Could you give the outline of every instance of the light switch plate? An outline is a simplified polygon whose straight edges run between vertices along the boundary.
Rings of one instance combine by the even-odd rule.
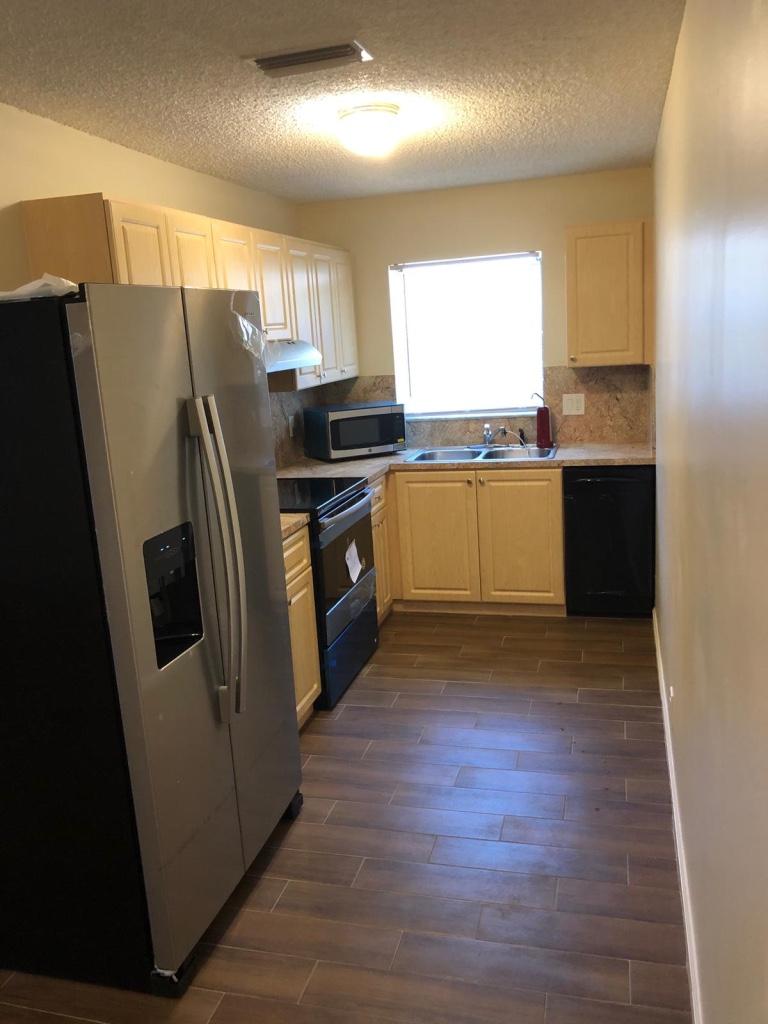
[[[578,393],[576,394],[563,394],[562,399],[562,411],[563,415],[584,415],[585,411],[585,398],[584,394]]]

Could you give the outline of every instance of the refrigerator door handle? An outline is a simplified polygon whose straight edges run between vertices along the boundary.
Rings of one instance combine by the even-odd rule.
[[[241,715],[246,709],[246,678],[245,673],[247,625],[247,606],[245,584],[245,568],[241,533],[230,464],[217,407],[215,396],[211,394],[204,397],[213,431],[224,487],[233,547],[237,582],[236,586],[238,609],[237,619],[239,636],[236,649],[237,657],[236,669],[232,675],[236,684],[235,712]]]
[[[218,687],[219,710],[222,722],[229,722],[231,713],[231,694],[234,689],[237,650],[234,621],[235,596],[234,563],[231,538],[228,526],[227,509],[206,410],[201,398],[187,399],[187,410],[190,435],[199,439],[203,461],[209,477],[218,523],[223,553],[229,638],[224,684]]]

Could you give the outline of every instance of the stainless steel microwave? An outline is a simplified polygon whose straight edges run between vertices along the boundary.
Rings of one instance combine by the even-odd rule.
[[[307,456],[318,459],[330,461],[394,452],[406,448],[404,410],[403,405],[385,401],[314,407],[304,409],[304,449]]]

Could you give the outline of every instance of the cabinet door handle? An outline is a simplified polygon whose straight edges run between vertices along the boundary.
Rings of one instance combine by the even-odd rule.
[[[485,478],[481,477],[479,479],[479,483],[484,486],[486,483],[486,482]]]
[[[569,357],[571,361],[577,361],[577,357],[572,355],[572,356]]]
[[[473,481],[471,478],[467,478],[467,485],[471,487],[473,485]]]

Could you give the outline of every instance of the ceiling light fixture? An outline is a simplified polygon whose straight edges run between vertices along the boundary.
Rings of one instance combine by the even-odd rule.
[[[401,126],[399,122],[400,107],[394,103],[368,103],[341,110],[338,114],[337,133],[340,142],[350,151],[361,156],[382,158],[391,154],[402,138]]]

